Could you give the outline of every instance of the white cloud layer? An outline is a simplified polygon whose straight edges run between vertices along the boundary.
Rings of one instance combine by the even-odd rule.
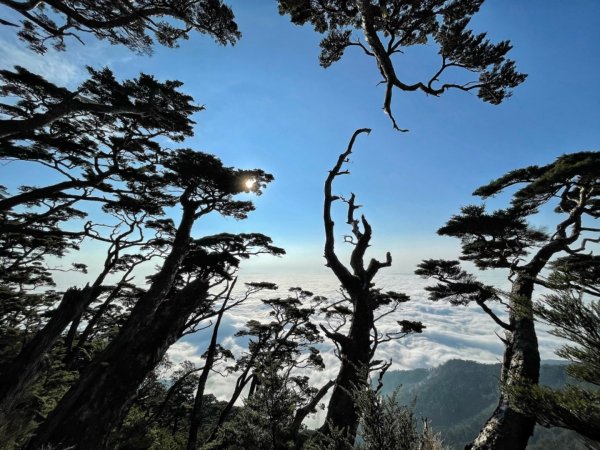
[[[382,332],[397,331],[396,321],[404,319],[422,321],[426,327],[423,333],[380,345],[375,359],[393,360],[391,370],[396,370],[435,367],[451,359],[472,360],[487,363],[496,363],[502,360],[503,346],[496,333],[501,334],[502,330],[477,305],[454,307],[445,302],[433,302],[427,299],[427,294],[424,288],[429,282],[414,275],[389,273],[380,275],[377,280],[377,286],[387,290],[394,290],[408,294],[412,300],[401,307],[395,315],[387,316],[377,328]],[[269,281],[277,283],[280,287],[279,291],[268,292],[268,296],[285,296],[289,287],[299,286],[318,295],[334,298],[339,297],[337,281],[333,275],[321,273],[299,273],[292,276],[273,275],[256,273],[239,280],[238,286],[243,286],[242,282],[253,281]],[[222,324],[220,339],[223,346],[232,350],[237,355],[244,351],[246,342],[232,336],[250,319],[262,320],[267,318],[266,312],[261,306],[259,299],[253,299],[230,312]],[[210,334],[208,330],[189,337],[173,346],[169,351],[169,355],[174,362],[188,360],[202,365],[200,356],[206,349]],[[313,371],[309,373],[313,385],[319,386],[336,377],[339,365],[330,343],[325,342],[321,347],[326,369],[321,372]],[[545,326],[538,324],[538,335],[542,359],[557,359],[554,350],[562,344],[559,339],[548,334]],[[208,390],[222,400],[228,399],[235,381],[234,375],[224,378],[216,374],[210,377]],[[314,426],[323,420],[325,411],[318,411],[316,415],[307,421],[307,426]],[[505,314],[500,304],[494,311],[501,317]],[[323,402],[328,403],[327,397]]]

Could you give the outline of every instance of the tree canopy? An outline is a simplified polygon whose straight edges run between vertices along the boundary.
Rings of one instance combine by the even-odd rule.
[[[580,152],[562,156],[552,163],[542,166],[532,166],[512,171],[473,192],[484,199],[512,188],[512,198],[509,207],[488,213],[484,205],[471,205],[463,207],[460,214],[453,216],[437,233],[461,239],[462,253],[460,259],[473,262],[478,269],[509,269],[511,291],[507,294],[480,282],[471,274],[462,269],[458,261],[424,260],[414,273],[439,281],[436,285],[426,287],[432,300],[445,299],[456,305],[476,302],[506,333],[502,339],[506,347],[501,383],[508,386],[522,382],[535,386],[539,379],[539,350],[533,320],[533,293],[535,285],[552,286],[544,277],[543,269],[551,264],[558,268],[568,261],[581,261],[594,243],[598,242],[598,230],[592,223],[600,214],[598,198],[600,191],[598,168],[600,164],[600,152]],[[531,418],[511,414],[507,396],[503,393],[498,407],[474,443],[474,448],[484,448],[490,442],[500,445],[525,446],[533,428]],[[550,204],[560,216],[552,232],[541,231],[530,225],[527,221]],[[508,322],[500,317],[488,304],[495,301],[501,302],[508,308]],[[555,271],[550,280],[560,280],[560,271]],[[555,260],[562,252],[572,256]],[[502,426],[513,431],[497,432]],[[588,270],[593,273],[593,265],[588,265]],[[521,422],[520,430],[514,429]]]
[[[506,57],[511,48],[510,41],[492,44],[484,33],[475,33],[468,28],[472,16],[478,12],[484,0],[443,0],[406,2],[402,0],[373,1],[369,0],[278,0],[280,13],[289,15],[292,22],[299,25],[310,23],[318,33],[326,35],[321,41],[320,65],[326,68],[340,59],[348,47],[358,47],[367,56],[374,59],[385,85],[384,111],[390,118],[394,127],[400,131],[392,112],[392,96],[394,88],[403,91],[420,91],[428,95],[439,96],[449,90],[476,91],[479,98],[492,104],[498,104],[511,94],[511,90],[524,81],[527,76],[518,72],[514,62]],[[440,59],[439,66],[432,70],[431,77],[422,81],[403,81],[397,76],[395,56],[401,54],[407,47],[435,43]],[[449,77],[454,68],[479,75],[476,79],[451,78],[447,82],[441,77]],[[364,44],[357,35],[364,37]]]
[[[232,10],[220,0],[195,0],[191,1],[163,0],[156,2],[144,0],[126,1],[52,0],[34,1],[2,0],[2,4],[12,9],[22,17],[20,25],[3,19],[0,25],[19,28],[18,35],[34,51],[42,54],[47,51],[49,41],[56,50],[65,50],[67,39],[72,38],[82,43],[85,35],[90,34],[99,39],[107,39],[110,43],[123,45],[136,52],[143,53],[151,53],[153,44],[157,42],[168,47],[175,47],[179,39],[188,39],[191,31],[209,35],[219,44],[235,44],[241,35],[235,22]]]

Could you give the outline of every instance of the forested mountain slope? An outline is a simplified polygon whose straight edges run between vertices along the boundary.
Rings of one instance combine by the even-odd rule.
[[[388,395],[397,391],[397,400],[403,404],[414,404],[416,415],[430,418],[434,430],[441,432],[445,444],[456,450],[461,449],[477,435],[482,424],[491,414],[497,404],[499,384],[500,364],[483,364],[471,361],[451,360],[433,369],[419,369],[387,372],[383,379],[382,393]],[[560,429],[546,429],[537,425],[534,435],[530,441],[527,449],[560,450],[567,448],[577,450],[586,448],[575,433]],[[568,382],[575,383],[565,372],[565,366],[559,361],[542,362],[540,383],[553,387],[561,387]]]

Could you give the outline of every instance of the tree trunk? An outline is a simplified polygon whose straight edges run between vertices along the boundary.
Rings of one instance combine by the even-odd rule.
[[[72,447],[93,450],[105,448],[107,436],[110,432],[122,419],[135,395],[137,389],[149,372],[160,362],[167,350],[179,337],[186,325],[187,317],[206,299],[208,283],[204,280],[197,280],[191,283],[172,299],[165,301],[159,306],[151,320],[144,314],[132,315],[117,338],[81,374],[80,381],[69,390],[56,408],[39,428],[27,447],[30,450],[51,447],[57,449]],[[134,334],[136,339],[129,339]]]
[[[326,266],[332,270],[346,291],[352,304],[352,309],[350,330],[346,336],[321,327],[325,334],[336,343],[340,351],[341,366],[329,405],[326,421],[321,430],[324,437],[332,437],[334,429],[341,430],[345,435],[351,445],[353,445],[358,427],[359,418],[353,397],[353,390],[362,388],[368,381],[369,365],[377,344],[377,336],[371,341],[371,332],[374,328],[374,311],[377,307],[372,296],[373,278],[381,268],[390,266],[392,261],[390,253],[386,253],[386,262],[380,262],[372,258],[366,270],[364,266],[365,253],[369,246],[372,234],[371,226],[363,215],[360,220],[354,218],[355,211],[361,206],[355,204],[354,193],[347,201],[347,224],[351,226],[353,236],[350,240],[354,246],[350,259],[351,272],[341,262],[335,252],[334,223],[331,216],[331,204],[342,197],[332,195],[332,183],[337,176],[350,172],[342,169],[352,151],[355,140],[360,133],[369,133],[370,129],[364,128],[356,130],[351,138],[346,151],[340,154],[336,163],[329,173],[324,186],[324,201],[323,214],[325,233],[324,255],[327,262]],[[364,7],[364,2],[360,2],[358,7]],[[347,447],[340,443],[338,447]],[[359,226],[362,222],[362,232]]]
[[[197,446],[197,439],[200,426],[204,392],[208,376],[214,363],[217,352],[217,344],[219,327],[224,313],[227,302],[226,300],[220,310],[215,323],[208,350],[206,356],[206,362],[199,379],[193,407],[190,417],[190,425],[187,446],[187,450],[195,450]]]
[[[220,415],[217,423],[213,429],[209,437],[206,441],[206,443],[212,443],[216,438],[218,432],[233,409],[235,403],[241,394],[248,382],[255,378],[254,374],[248,377],[248,374],[251,366],[249,365],[247,369],[238,378],[238,382],[230,400],[223,410]]]
[[[112,303],[117,297],[121,290],[118,285],[109,295],[93,316],[88,322],[84,330],[79,337],[77,343],[73,349],[73,344],[67,347],[69,351],[65,358],[65,365],[69,368],[73,368],[75,360],[83,347],[86,344],[96,325],[104,315]]]
[[[532,309],[533,277],[531,274],[521,273],[513,284],[510,301],[510,324],[513,330],[507,333],[506,345],[501,374],[501,386],[514,384],[523,381],[533,384],[537,384],[539,380],[540,360],[537,338],[534,325]],[[520,413],[511,408],[505,394],[501,393],[499,403],[492,415],[472,444],[468,445],[465,449],[478,450],[521,450],[526,448],[528,441],[534,430],[535,420]]]
[[[294,440],[297,440],[302,424],[305,418],[316,408],[318,404],[327,393],[329,390],[335,383],[333,380],[329,380],[324,386],[322,386],[308,404],[303,407],[298,409],[295,414],[294,419],[290,428],[290,434]]]
[[[65,337],[64,342],[66,354],[68,355],[72,353],[73,345],[77,332],[79,325],[80,325],[83,313],[83,309],[82,312],[73,319],[66,336]]]
[[[356,389],[368,383],[369,365],[371,357],[371,345],[370,332],[373,326],[373,313],[370,296],[368,291],[355,296],[351,295],[354,300],[355,310],[352,324],[346,339],[341,345],[341,368],[336,381],[329,404],[326,420],[321,431],[327,436],[331,436],[333,429],[343,430],[349,442],[353,443],[355,439],[359,421],[358,411],[356,410],[353,393]]]
[[[23,393],[34,380],[39,366],[44,356],[52,347],[70,322],[80,315],[89,302],[90,287],[84,289],[70,288],[64,294],[59,306],[55,309],[51,318],[48,322],[23,349],[17,357],[11,364],[0,380],[0,422],[4,422],[12,409],[18,402]]]

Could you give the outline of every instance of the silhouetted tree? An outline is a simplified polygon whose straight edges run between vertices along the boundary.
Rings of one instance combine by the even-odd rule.
[[[176,198],[169,193],[174,180],[156,172],[172,159],[176,151],[160,147],[155,139],[166,137],[178,141],[192,134],[192,114],[200,109],[192,104],[193,98],[178,92],[181,83],[168,81],[162,84],[147,75],[120,84],[109,69],[97,72],[90,69],[91,78],[74,92],[59,87],[23,69],[0,72],[3,83],[1,94],[7,99],[0,110],[5,116],[14,117],[3,122],[13,130],[1,139],[0,159],[45,167],[59,181],[47,186],[22,186],[12,195],[5,188],[0,203],[0,276],[8,295],[26,304],[32,299],[41,300],[36,312],[50,315],[50,320],[40,320],[39,330],[2,373],[3,386],[0,390],[0,415],[7,414],[34,377],[40,361],[71,322],[71,327],[66,337],[67,359],[71,362],[76,355],[71,349],[81,318],[87,307],[107,290],[103,283],[108,275],[123,272],[125,281],[131,268],[159,252],[162,236],[170,231],[169,222],[162,219],[164,208],[174,205]],[[53,284],[52,272],[47,261],[49,257],[60,257],[78,249],[84,239],[91,239],[108,244],[107,255],[102,269],[86,288],[68,290],[56,309],[50,309],[43,297],[27,294],[29,289]],[[53,116],[51,120],[25,124],[27,117],[35,118],[41,108],[42,117],[57,104],[68,98],[86,105],[100,104],[113,109],[111,113],[92,110]],[[82,339],[76,347],[79,351],[95,325],[119,291],[108,294],[107,303],[89,323]],[[106,219],[104,224],[83,221],[92,207],[101,207]],[[152,117],[124,112],[131,107],[155,112]],[[74,269],[85,271],[85,265],[75,262]]]
[[[81,177],[67,185],[63,184],[3,201],[2,209],[28,201],[34,201],[60,189],[96,186],[115,171],[113,165],[101,165],[97,169],[90,162],[94,147],[103,142],[97,128],[106,125],[110,131],[133,132],[135,137],[157,137],[152,132],[156,131],[178,141],[192,134],[191,114],[204,109],[193,104],[193,99],[177,90],[183,83],[176,81],[159,82],[151,76],[142,74],[136,79],[119,82],[109,69],[96,70],[89,68],[90,77],[75,89],[70,89],[56,85],[18,65],[13,71],[0,70],[1,89],[0,93],[5,100],[0,104],[0,138],[30,139],[41,147],[38,153],[11,146],[11,141],[3,141],[3,157],[14,157],[17,150],[23,150],[23,159],[47,161],[47,166],[55,171],[73,169],[69,164],[82,163]],[[18,101],[8,100],[14,96]],[[143,133],[145,127],[150,133]],[[135,152],[132,147],[128,152]]]
[[[484,206],[463,206],[461,214],[452,217],[445,226],[438,230],[439,234],[461,238],[462,260],[474,262],[478,269],[508,269],[512,288],[507,297],[508,321],[503,320],[487,305],[491,301],[502,301],[501,292],[476,280],[474,276],[461,269],[459,261],[428,260],[421,263],[416,273],[439,281],[438,285],[426,288],[433,300],[447,299],[453,304],[477,303],[505,332],[504,343],[506,347],[502,366],[501,383],[508,386],[522,382],[534,385],[538,383],[540,360],[534,323],[532,297],[535,284],[546,284],[542,276],[542,271],[553,257],[562,252],[573,254],[582,253],[594,242],[598,242],[598,229],[586,225],[585,221],[600,216],[600,152],[580,152],[559,157],[555,162],[544,166],[532,166],[512,171],[475,191],[475,195],[485,198],[498,194],[514,186],[520,186],[513,194],[510,207],[487,213]],[[472,445],[473,449],[501,448],[524,449],[533,431],[535,421],[512,408],[504,392],[500,398],[498,406]],[[557,213],[563,216],[551,234],[534,229],[526,220],[548,205],[553,205]]]
[[[588,440],[588,444],[593,448],[600,448],[600,395],[596,387],[600,385],[600,304],[597,299],[600,295],[600,259],[597,255],[581,254],[574,254],[556,260],[551,264],[554,269],[548,278],[548,284],[559,288],[555,293],[545,296],[543,302],[537,302],[534,306],[534,312],[544,321],[555,328],[549,333],[567,340],[568,344],[558,350],[556,354],[572,362],[567,368],[567,372],[574,379],[590,385],[569,385],[565,388],[555,389],[543,386],[519,385],[509,386],[507,390],[511,404],[517,409],[535,418],[538,423],[547,427],[560,427],[574,430]]]
[[[260,234],[218,235],[193,240],[190,235],[193,222],[212,211],[242,219],[254,208],[250,202],[233,200],[236,193],[261,190],[273,177],[259,170],[245,171],[224,167],[216,157],[189,150],[170,150],[157,143],[165,138],[178,143],[192,134],[191,114],[202,109],[192,103],[193,99],[177,91],[182,84],[173,80],[161,83],[144,74],[135,80],[118,82],[110,71],[89,69],[90,78],[75,89],[62,88],[20,67],[0,72],[0,158],[43,165],[57,181],[48,186],[23,186],[15,193],[0,185],[0,277],[8,281],[0,293],[13,304],[2,310],[2,318],[14,324],[12,337],[23,341],[19,354],[13,344],[2,348],[13,360],[0,368],[3,381],[0,420],[35,376],[42,357],[52,350],[69,366],[81,369],[80,377],[29,446],[82,446],[95,449],[105,445],[107,433],[119,422],[143,378],[160,360],[171,343],[215,313],[211,288],[229,278],[241,259],[256,253],[283,254],[283,250],[271,245],[270,239]],[[17,27],[19,37],[38,53],[45,53],[49,42],[58,50],[65,50],[67,36],[81,41],[86,33],[141,53],[150,53],[155,41],[173,48],[193,30],[212,36],[218,44],[235,44],[240,37],[231,9],[218,0],[167,1],[6,1],[0,3],[24,18],[20,25],[1,18],[0,25]],[[103,271],[85,289],[69,289],[60,301],[55,293],[29,294],[28,289],[52,285],[52,269],[48,264],[48,257],[61,257],[76,250],[84,239],[100,240],[109,246]],[[156,255],[164,258],[162,269],[153,277],[147,292],[129,283],[134,268]],[[164,209],[179,205],[183,208],[179,228],[164,216]],[[84,221],[91,208],[109,215],[109,225]],[[103,284],[107,275],[122,275],[115,287]],[[25,317],[33,323],[33,330],[21,326],[18,320]],[[70,322],[70,327],[59,346],[55,345]],[[243,182],[253,178],[255,187],[248,189]],[[74,263],[74,270],[86,271],[84,264]],[[95,352],[107,346],[95,359]]]
[[[125,254],[117,259],[112,266],[111,274],[120,274],[120,279],[114,286],[103,286],[99,293],[86,310],[73,321],[65,338],[65,362],[67,366],[72,368],[80,365],[82,358],[89,362],[95,354],[92,349],[99,341],[108,342],[123,324],[131,309],[143,291],[140,287],[132,284],[133,279],[132,274],[138,266],[160,255],[160,251],[151,251],[147,253]],[[85,324],[84,330],[79,331],[81,324]],[[95,307],[93,303],[99,303]],[[146,247],[152,246],[147,243]]]
[[[241,304],[252,296],[265,289],[277,289],[275,284],[262,282],[254,283],[246,283],[247,288],[244,295],[235,299],[230,303],[232,291],[237,281],[236,277],[224,290],[224,299],[217,313],[216,318],[208,347],[203,356],[205,363],[200,374],[196,388],[193,408],[190,415],[190,425],[186,449],[191,450],[197,449],[198,435],[202,419],[205,390],[208,377],[216,362],[221,359],[234,359],[232,352],[223,348],[218,342],[218,335],[220,326],[224,313],[230,309]]]
[[[270,323],[252,320],[247,323],[247,328],[235,334],[239,337],[249,336],[248,351],[239,358],[232,371],[241,372],[237,379],[233,393],[226,407],[222,412],[217,424],[207,442],[217,441],[217,446],[225,445],[229,440],[227,429],[220,431],[237,400],[246,386],[250,385],[248,397],[260,396],[256,403],[267,416],[250,414],[256,419],[277,428],[276,436],[270,434],[268,438],[271,444],[278,448],[277,443],[295,439],[304,418],[312,412],[332,384],[328,383],[320,389],[312,387],[308,384],[308,377],[298,373],[298,369],[314,369],[321,370],[324,366],[319,352],[313,345],[322,341],[317,327],[312,321],[315,310],[313,306],[305,306],[313,294],[300,288],[290,288],[291,295],[286,298],[263,299],[262,303],[269,307]],[[271,396],[280,396],[289,411],[286,417],[277,417],[273,409],[284,408],[282,403],[269,403]],[[321,298],[317,296],[316,301],[320,302]],[[270,423],[268,417],[273,419]]]
[[[152,1],[136,0],[132,1],[122,0],[35,0],[4,0],[0,3],[21,15],[23,19],[19,25],[7,20],[1,20],[0,25],[18,27],[18,37],[28,43],[31,49],[39,53],[46,53],[48,40],[56,50],[66,49],[65,39],[71,37],[83,43],[82,37],[86,34],[92,34],[99,39],[106,39],[112,44],[121,44],[138,53],[150,53],[155,40],[168,47],[177,46],[179,39],[188,39],[191,31],[209,35],[217,42],[223,45],[229,43],[234,44],[241,36],[234,21],[233,11],[220,0],[193,0],[189,1],[171,0]]]
[[[320,65],[327,67],[339,60],[348,47],[358,47],[368,56],[375,60],[386,87],[383,109],[390,118],[394,127],[399,130],[391,110],[393,88],[403,91],[420,91],[437,97],[451,89],[466,91],[477,90],[477,96],[488,103],[499,104],[510,95],[510,90],[524,81],[526,76],[517,72],[513,61],[505,58],[511,47],[509,40],[494,44],[486,39],[486,33],[474,34],[468,27],[471,18],[480,8],[484,0],[420,0],[415,1],[397,0],[374,1],[367,0],[278,0],[280,14],[289,14],[292,22],[301,25],[311,23],[317,32],[327,35],[321,41]],[[440,59],[440,66],[433,70],[430,78],[416,82],[402,81],[396,73],[394,57],[404,52],[407,47],[433,43],[437,46]],[[463,77],[458,77],[458,81],[441,81],[441,78],[456,68],[478,74],[478,78],[465,81]],[[366,43],[352,36],[354,31],[363,35]]]
[[[341,359],[341,366],[329,405],[323,434],[327,436],[333,428],[343,430],[347,435],[349,441],[353,443],[358,423],[358,415],[351,393],[353,389],[361,389],[367,382],[369,370],[375,370],[382,367],[382,362],[374,359],[377,347],[382,342],[400,338],[410,333],[420,333],[424,327],[422,323],[404,320],[398,322],[400,329],[397,333],[379,333],[376,324],[378,320],[395,312],[402,303],[409,301],[409,297],[404,294],[393,292],[384,292],[374,288],[373,279],[380,269],[391,266],[392,261],[390,253],[387,253],[385,263],[372,258],[366,268],[364,262],[365,254],[372,238],[372,228],[364,216],[359,220],[355,218],[355,213],[359,206],[355,202],[355,194],[348,199],[332,195],[332,184],[336,177],[350,173],[342,167],[347,162],[357,136],[362,133],[369,133],[370,129],[360,129],[355,131],[345,152],[341,153],[325,181],[324,194],[324,216],[325,238],[324,254],[327,266],[333,271],[343,287],[343,298],[326,306],[323,310],[329,320],[329,326],[320,326],[326,335],[335,344],[337,356]],[[334,223],[331,214],[333,201],[342,200],[347,204],[347,223],[351,228],[352,236],[346,236],[345,241],[354,246],[350,258],[350,270],[340,261],[335,251]]]
[[[178,150],[165,165],[163,177],[170,182],[178,196],[183,215],[170,243],[170,251],[158,273],[153,277],[150,287],[137,301],[127,321],[105,350],[83,371],[79,379],[41,426],[30,443],[28,448],[38,448],[45,445],[85,445],[89,448],[101,448],[109,432],[122,418],[143,379],[162,358],[169,346],[174,343],[188,325],[188,317],[207,300],[209,286],[214,278],[228,278],[241,259],[257,253],[283,254],[282,250],[272,246],[269,238],[258,234],[229,235],[223,234],[193,240],[190,234],[194,223],[201,217],[212,212],[241,219],[254,208],[251,202],[234,200],[233,195],[249,190],[244,183],[249,179],[255,180],[252,190],[258,193],[273,177],[260,170],[239,170],[223,166],[216,157],[188,150]],[[184,285],[176,282],[184,269],[187,274]]]
[[[116,449],[127,448],[132,450],[174,448],[182,448],[185,443],[191,410],[194,403],[194,393],[202,367],[197,367],[189,361],[184,361],[175,367],[166,355],[159,365],[150,373],[139,387],[134,401],[122,425],[111,433],[107,447]],[[213,409],[216,405],[214,396],[207,396],[205,402],[207,414],[214,413]]]

